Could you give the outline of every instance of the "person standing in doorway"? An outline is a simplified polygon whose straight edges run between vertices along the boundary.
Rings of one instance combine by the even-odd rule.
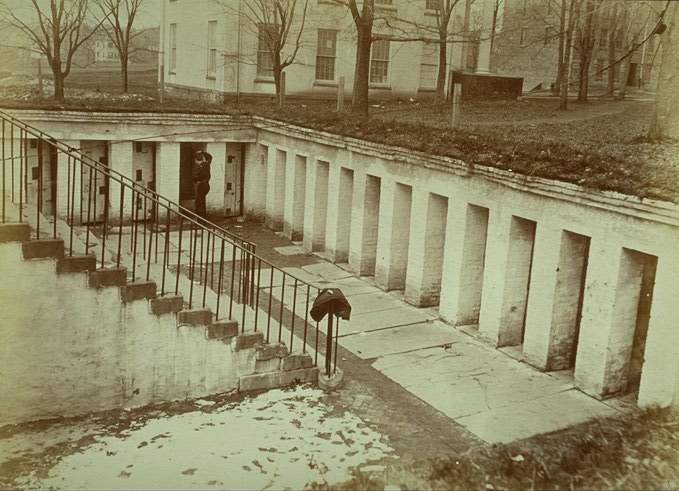
[[[192,180],[194,184],[195,192],[195,213],[205,220],[207,219],[206,202],[206,196],[210,189],[209,181],[211,177],[210,166],[212,159],[212,155],[202,150],[195,152],[194,161],[194,167]]]

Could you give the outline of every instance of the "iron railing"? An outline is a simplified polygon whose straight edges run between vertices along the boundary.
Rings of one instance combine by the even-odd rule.
[[[296,338],[301,338],[303,353],[309,345],[315,351],[314,364],[318,364],[319,344],[318,325],[309,320],[310,303],[320,289],[279,268],[256,254],[255,245],[166,198],[108,166],[81,153],[81,149],[73,148],[0,110],[2,137],[2,187],[1,222],[30,222],[36,238],[60,238],[64,240],[66,255],[96,255],[98,269],[127,268],[129,282],[155,280],[161,296],[182,293],[189,309],[216,305],[214,316],[217,321],[228,300],[228,318],[240,321],[241,330],[265,331],[267,343],[275,337],[278,342],[288,341],[287,346],[292,353]],[[289,339],[283,339],[284,331],[289,331]]]

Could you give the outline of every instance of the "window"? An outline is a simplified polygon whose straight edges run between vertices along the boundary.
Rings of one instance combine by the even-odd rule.
[[[388,84],[389,50],[389,39],[375,39],[372,44],[370,68],[370,75],[369,82],[372,84]]]
[[[440,44],[432,42],[425,42],[423,45],[421,61],[420,78],[420,88],[435,88],[437,82],[439,59],[438,60]]]
[[[425,9],[428,10],[435,10],[439,9],[440,1],[441,0],[425,0],[426,2]]]
[[[169,36],[170,46],[170,57],[169,72],[176,72],[176,51],[177,43],[176,32],[177,24],[170,24]]]
[[[257,76],[271,78],[273,77],[273,53],[271,52],[269,43],[270,35],[274,27],[269,24],[260,24],[259,29],[259,35],[257,59]]]
[[[615,44],[616,48],[622,48],[623,38],[623,33],[620,29],[616,34]]]
[[[524,27],[525,28],[521,28],[520,35],[520,44],[521,46],[525,46],[527,43],[528,32],[528,28]]]
[[[316,71],[315,76],[316,80],[334,81],[335,77],[336,44],[337,36],[337,32],[332,30],[328,30],[318,29],[318,38],[316,62]]]
[[[608,43],[608,30],[606,29],[601,29],[600,33],[599,44],[600,47],[606,47]]]
[[[208,24],[207,57],[207,72],[208,76],[214,76],[216,72],[217,66],[217,45],[216,41],[217,21],[209,21]]]
[[[545,28],[544,45],[548,45],[550,43],[551,37],[551,31],[550,27],[547,27]]]

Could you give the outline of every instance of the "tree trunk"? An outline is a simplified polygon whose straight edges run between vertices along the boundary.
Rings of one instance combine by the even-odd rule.
[[[273,68],[273,72],[277,105],[280,108],[282,105],[281,90],[281,77],[282,69],[280,59],[280,51],[274,53]]]
[[[562,82],[564,75],[564,55],[565,45],[566,13],[566,4],[567,0],[561,0],[561,6],[559,23],[560,23],[558,54],[557,76],[552,91],[555,95],[560,96]]]
[[[593,31],[595,23],[595,6],[592,0],[586,0],[585,8],[586,14],[585,21],[582,33],[580,49],[579,70],[579,75],[578,94],[577,101],[586,103],[588,100],[589,70],[594,43],[593,40]]]
[[[667,27],[664,33],[660,35],[660,40],[662,52],[662,57],[655,103],[650,125],[649,136],[654,139],[665,138],[679,138],[679,112],[677,108],[679,104],[679,50],[675,49],[679,42],[679,4],[673,2],[668,5],[665,21]]]
[[[51,68],[53,74],[54,82],[54,99],[58,101],[62,101],[65,99],[64,92],[64,76],[61,70],[61,60],[58,58],[52,59]]]
[[[631,65],[631,55],[627,56],[624,63],[620,81],[618,94],[617,99],[624,100],[626,95],[626,91]]]
[[[445,101],[445,86],[447,67],[447,46],[445,33],[440,33],[439,40],[440,38],[439,49],[439,65],[438,69],[436,91],[435,102],[439,103]]]
[[[615,74],[618,70],[618,66],[613,64],[616,62],[615,37],[616,30],[615,29],[617,21],[617,3],[614,3],[610,23],[608,35],[608,65],[607,88],[606,95],[612,97],[614,96],[615,84]]]
[[[363,30],[359,30],[358,35],[356,58],[355,73],[352,96],[352,113],[368,116],[369,92],[370,53],[371,51],[371,33],[364,32]]]
[[[127,60],[123,61],[121,58],[121,69],[122,89],[123,93],[128,93],[129,86],[128,85],[128,67]]]
[[[566,30],[566,38],[565,43],[563,65],[563,78],[561,83],[560,96],[560,102],[559,109],[563,110],[567,110],[571,59],[571,48],[573,31],[576,23],[575,18],[577,10],[577,0],[571,0],[569,12],[568,26]]]

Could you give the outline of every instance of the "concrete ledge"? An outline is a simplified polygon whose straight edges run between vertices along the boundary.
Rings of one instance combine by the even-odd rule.
[[[65,256],[57,261],[57,273],[76,273],[96,270],[97,259],[95,255],[78,255],[74,256]]]
[[[290,370],[295,370],[305,368],[311,368],[313,365],[313,361],[309,353],[298,353],[294,354],[290,354],[281,360],[281,370],[287,371]]]
[[[0,243],[15,242],[28,242],[30,239],[30,226],[26,223],[7,223],[3,224],[0,224]]]
[[[275,343],[273,344],[268,344],[261,347],[257,352],[256,359],[260,361],[270,360],[275,358],[278,359],[282,358],[288,355],[288,349],[284,343]]]
[[[232,350],[237,351],[263,346],[264,344],[264,336],[262,332],[247,332],[239,335],[232,339]]]
[[[208,308],[202,308],[200,309],[184,310],[177,312],[177,324],[180,325],[205,325],[203,326],[211,325],[213,321],[212,316],[212,311]]]
[[[133,282],[121,287],[121,298],[123,302],[130,302],[136,300],[147,299],[149,300],[157,298],[157,286],[155,282],[151,281],[145,281],[143,282]]]
[[[295,383],[303,383],[307,382],[316,383],[318,379],[318,368],[307,368],[303,369],[287,371],[279,371],[267,373],[248,375],[240,377],[239,382],[239,391],[243,392],[283,387]]]
[[[176,313],[182,310],[184,305],[183,296],[179,295],[167,295],[162,297],[151,299],[149,303],[150,305],[150,310],[152,314],[159,315],[170,313]]]
[[[230,339],[238,335],[238,331],[239,325],[237,321],[233,320],[223,321],[215,322],[207,326],[207,338],[210,339],[224,340],[226,342],[230,342]]]
[[[22,243],[22,250],[24,259],[47,258],[55,258],[60,259],[64,257],[64,243],[63,239],[41,239]]]
[[[88,276],[88,285],[92,288],[97,288],[115,286],[122,286],[126,285],[127,279],[127,270],[124,268],[104,269],[89,271]]]

